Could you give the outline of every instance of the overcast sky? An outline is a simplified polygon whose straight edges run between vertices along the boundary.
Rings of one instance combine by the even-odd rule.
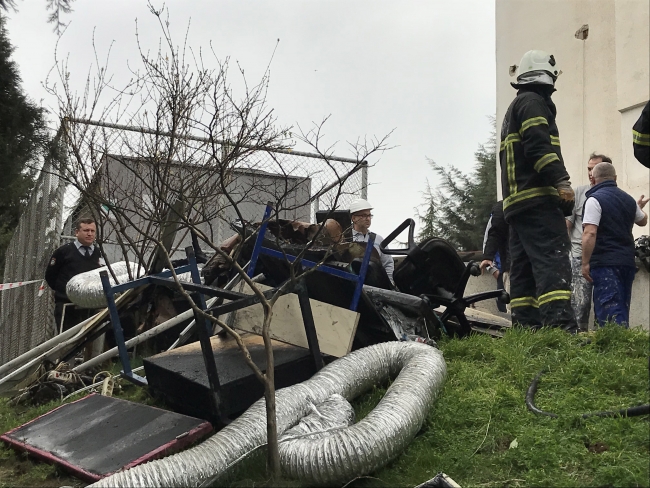
[[[425,158],[470,171],[474,164],[474,151],[490,136],[489,116],[496,112],[494,2],[487,0],[310,0],[166,0],[175,41],[180,43],[190,21],[189,46],[208,49],[211,40],[218,56],[237,60],[253,80],[260,77],[280,39],[271,67],[271,81],[268,101],[282,125],[300,125],[305,127],[330,115],[326,128],[327,143],[338,142],[337,156],[351,156],[345,144],[362,136],[382,136],[395,129],[388,143],[397,147],[371,162],[369,199],[375,208],[372,230],[385,236],[406,218],[415,216],[414,208],[420,205],[427,178],[433,186],[437,182]],[[113,43],[109,68],[119,75],[125,72],[126,62],[138,62],[135,34],[136,18],[143,43],[154,50],[161,33],[155,18],[148,12],[145,0],[75,0],[74,11],[63,19],[71,23],[59,43],[59,56],[68,56],[73,81],[81,91],[87,70],[94,61],[91,43],[94,28],[97,51],[104,56]],[[41,86],[54,62],[56,36],[47,22],[46,0],[18,0],[18,12],[9,12],[7,26],[26,94],[49,110],[57,106]],[[153,0],[154,7],[163,3]]]

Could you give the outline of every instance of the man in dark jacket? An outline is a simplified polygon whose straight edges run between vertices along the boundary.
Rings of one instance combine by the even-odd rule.
[[[633,143],[634,153],[637,160],[650,169],[650,101],[646,103],[646,104],[639,118],[633,127]]]
[[[96,225],[93,219],[87,218],[78,221],[75,231],[75,241],[63,245],[54,251],[45,273],[45,280],[55,293],[55,316],[57,327],[61,327],[61,321],[65,304],[71,303],[66,294],[66,286],[69,280],[75,275],[101,267],[101,255],[98,247],[94,244],[96,233]],[[87,310],[78,310],[73,306],[67,306],[65,312],[63,330],[70,328],[89,316]]]
[[[519,92],[507,110],[501,129],[500,158],[504,216],[510,227],[510,249],[511,263],[510,286],[512,321],[528,327],[557,326],[573,333],[577,328],[570,302],[571,271],[569,257],[570,245],[563,216],[570,214],[574,203],[574,195],[561,154],[558,128],[555,122],[556,108],[551,98],[559,71],[554,56],[542,51],[528,51],[522,58],[518,71],[517,82],[512,84]]]
[[[645,226],[649,217],[641,210],[649,200],[642,198],[637,202],[629,195],[616,186],[616,172],[613,165],[606,163],[598,163],[593,170],[594,186],[586,192],[587,199],[584,206],[583,221],[584,229],[582,239],[582,274],[588,281],[593,282],[594,313],[597,323],[602,326],[608,319],[628,328],[632,285],[636,271],[635,262],[635,246],[632,231],[633,225]]]
[[[480,265],[482,272],[486,269],[496,275],[497,283],[497,289],[503,289],[509,293],[510,287],[509,280],[510,264],[510,260],[508,248],[509,228],[504,216],[503,207],[503,201],[499,200],[492,208],[491,215],[485,234],[483,250],[483,260]],[[508,312],[510,308],[497,299],[497,307],[500,312]]]

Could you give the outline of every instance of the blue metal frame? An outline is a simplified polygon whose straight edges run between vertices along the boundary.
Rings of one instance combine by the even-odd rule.
[[[131,367],[126,346],[122,327],[115,301],[115,294],[131,289],[151,283],[156,278],[167,278],[172,276],[172,270],[159,273],[158,275],[147,276],[125,283],[111,286],[109,278],[108,271],[99,272],[104,292],[106,296],[110,320],[112,325],[120,359],[123,369],[121,372],[122,376],[136,384],[143,386],[148,384],[146,378],[140,376],[134,373]],[[199,270],[192,255],[189,260],[190,264],[178,267],[174,270],[178,274],[187,272],[191,272],[193,281],[200,283]],[[200,306],[205,310],[205,301],[202,294],[200,297]]]
[[[358,275],[325,265],[319,265],[319,263],[304,259],[300,259],[300,264],[307,268],[312,268],[316,267],[318,271],[327,273],[356,283],[355,289],[349,310],[356,311],[363,287],[375,238],[375,234],[371,233],[369,237],[359,273]],[[253,277],[255,273],[255,269],[258,258],[261,253],[277,259],[285,259],[291,263],[295,262],[298,258],[295,256],[287,254],[271,249],[263,247],[263,242],[272,209],[270,202],[265,209],[263,220],[258,232],[249,267],[248,272],[249,277]]]
[[[111,286],[107,270],[99,273],[107,302],[107,306],[117,345],[120,359],[123,367],[122,376],[136,384],[143,386],[148,384],[146,378],[134,374],[131,368],[114,294],[148,284],[157,284],[167,286],[172,286],[174,281],[167,279],[173,275],[171,270],[148,276],[125,283]],[[203,310],[207,310],[204,294],[221,296],[237,302],[210,308],[213,310],[229,308],[236,310],[260,301],[257,297],[201,285],[199,271],[193,251],[191,247],[186,249],[189,264],[175,269],[176,275],[190,271],[193,283],[182,283],[185,289],[194,293],[197,299],[196,303]],[[360,270],[358,275],[301,258],[300,263],[303,267],[312,268],[356,283],[350,309],[356,311],[363,287],[372,249],[374,245],[375,235],[371,233],[367,245]],[[195,314],[206,368],[214,395],[215,407],[219,410],[220,400],[218,396],[219,383],[209,338],[212,334],[208,321],[203,320]],[[269,202],[265,210],[262,224],[259,229],[248,270],[248,275],[253,278],[259,254],[263,254],[280,259],[286,259],[290,262],[295,262],[298,257],[263,247],[263,241],[272,210],[272,206]],[[321,369],[323,365],[305,285],[301,283],[297,290],[310,349],[315,358],[317,369]]]
[[[248,272],[249,277],[253,277],[259,255],[261,251],[264,237],[268,224],[272,209],[272,203],[268,202],[263,217],[262,223],[259,229],[254,248],[251,257]]]

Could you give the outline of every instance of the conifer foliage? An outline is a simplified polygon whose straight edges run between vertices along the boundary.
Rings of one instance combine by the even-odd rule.
[[[445,238],[460,251],[480,251],[482,247],[484,232],[492,207],[496,201],[496,137],[495,118],[491,117],[493,129],[489,139],[485,144],[481,144],[475,154],[476,164],[471,174],[465,174],[453,165],[444,166],[429,159],[428,160],[439,181],[437,187],[433,188],[428,183],[424,195],[423,211],[419,212],[422,228],[418,236],[421,241],[431,237]]]
[[[6,249],[16,227],[33,185],[37,161],[45,148],[47,137],[42,110],[26,97],[21,88],[21,81],[17,67],[11,58],[13,49],[9,41],[4,17],[0,15],[0,225],[0,277],[3,275]]]
[[[45,0],[46,8],[49,13],[47,22],[54,25],[53,31],[60,36],[67,25],[62,19],[62,14],[68,14],[72,12],[71,3],[75,0]],[[0,9],[7,11],[12,10],[17,11],[16,0],[0,0]]]

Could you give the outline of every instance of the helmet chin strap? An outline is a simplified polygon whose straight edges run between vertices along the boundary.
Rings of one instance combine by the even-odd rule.
[[[525,73],[519,76],[516,83],[511,83],[512,87],[518,88],[525,85],[532,84],[540,84],[545,85],[554,86],[555,80],[550,74],[545,71],[530,71],[532,72]]]

